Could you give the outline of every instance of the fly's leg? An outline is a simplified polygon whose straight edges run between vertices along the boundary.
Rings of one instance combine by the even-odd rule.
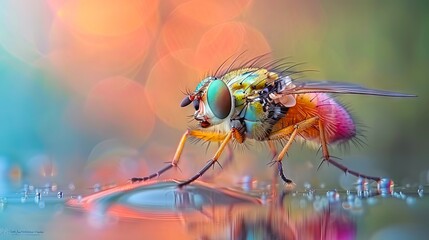
[[[213,157],[209,160],[205,166],[195,175],[189,179],[184,182],[178,184],[179,187],[182,187],[191,183],[200,177],[211,167],[215,164],[224,150],[230,140],[232,139],[233,135],[233,134],[237,133],[237,130],[233,128],[225,137],[222,142],[220,146]]]
[[[271,161],[272,163],[277,155],[277,151],[274,141],[267,141],[268,145],[271,155]],[[277,186],[278,182],[278,180],[277,176],[278,172],[277,169],[274,169],[273,174],[271,185],[272,186]],[[271,193],[272,199],[277,199],[278,194],[278,190],[276,187],[272,187],[274,188],[271,188]],[[275,204],[271,204],[272,207],[270,207],[270,212],[272,211]],[[282,205],[281,203],[280,205]]]
[[[130,180],[133,184],[135,182],[146,181],[153,178],[158,177],[165,172],[173,168],[178,166],[182,152],[186,142],[187,138],[190,136],[201,139],[209,141],[222,141],[226,136],[226,134],[221,134],[217,132],[213,132],[197,130],[188,130],[183,134],[172,161],[167,165],[163,168],[156,172],[149,175],[145,177],[135,177],[130,179]]]
[[[131,182],[133,183],[135,182],[146,181],[148,180],[159,176],[170,169],[178,165],[180,158],[182,152],[187,139],[190,134],[189,130],[183,134],[175,153],[173,159],[170,164],[167,165],[163,168],[156,172],[149,175],[145,177],[135,177],[131,178]]]
[[[231,145],[232,144],[228,144],[225,151],[226,151],[226,155],[227,155],[222,164],[221,166],[220,164],[218,165],[222,168],[220,169],[228,168],[232,163],[234,159],[234,156],[233,149]],[[216,176],[212,175],[209,175],[211,176],[204,176],[204,180],[210,180],[214,178]],[[234,139],[234,136],[233,137]]]
[[[319,121],[319,125],[320,139],[322,148],[323,158],[321,164],[325,161],[333,165],[341,170],[345,173],[348,173],[354,176],[372,180],[379,182],[382,179],[379,177],[370,176],[363,174],[360,173],[350,169],[334,160],[330,157],[328,149],[327,144],[325,129],[321,121]]]
[[[292,181],[285,176],[282,165],[282,160],[286,154],[293,142],[297,134],[302,131],[310,127],[314,126],[317,122],[319,118],[317,117],[313,117],[302,121],[298,123],[293,126],[289,126],[278,131],[272,133],[269,137],[270,140],[274,140],[283,139],[287,137],[289,137],[288,141],[287,142],[280,153],[278,154],[276,159],[272,161],[277,164],[278,169],[277,170],[280,176],[284,182],[288,183],[292,183]]]

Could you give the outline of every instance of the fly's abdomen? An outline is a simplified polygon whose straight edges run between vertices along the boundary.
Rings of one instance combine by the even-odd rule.
[[[318,96],[318,101],[322,102],[318,106],[318,111],[321,116],[326,116],[321,118],[326,127],[324,128],[328,129],[327,135],[327,139],[329,143],[339,142],[343,142],[351,139],[356,136],[356,126],[350,114],[345,107],[333,98],[325,94],[322,94],[326,96]]]
[[[341,142],[346,141],[356,136],[356,129],[355,124],[351,116],[345,107],[336,101],[333,97],[323,93],[308,93],[296,95],[296,105],[290,108],[285,116],[273,127],[273,131],[279,130],[285,127],[294,125],[306,119],[313,117],[318,116],[325,128],[327,141],[330,143]],[[314,142],[321,143],[319,138],[320,134],[318,126],[307,129],[299,134],[303,138]]]

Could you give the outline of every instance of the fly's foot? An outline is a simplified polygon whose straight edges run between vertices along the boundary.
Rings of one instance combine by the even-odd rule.
[[[135,178],[131,178],[129,181],[134,184],[135,183],[141,182],[142,181],[146,181],[146,179],[144,178],[133,177]]]
[[[280,161],[278,161],[278,171],[281,178],[285,183],[289,184],[293,184],[293,181],[287,178],[286,177],[283,171],[282,164],[282,162]]]

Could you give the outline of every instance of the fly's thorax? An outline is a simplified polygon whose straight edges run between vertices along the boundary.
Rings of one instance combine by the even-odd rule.
[[[295,97],[290,95],[285,99],[281,92],[291,83],[291,78],[287,76],[282,76],[274,72],[261,68],[246,68],[232,71],[224,76],[223,78],[227,83],[233,94],[235,101],[235,113],[232,117],[233,121],[238,121],[245,129],[244,133],[247,138],[259,140],[265,140],[270,133],[274,124],[286,113],[287,109],[295,104]]]
[[[247,102],[251,101],[259,96],[259,91],[265,87],[267,83],[267,77],[269,72],[265,69],[251,68],[244,68],[240,69],[234,70],[226,74],[222,77],[229,87],[234,97],[235,106],[239,111]]]
[[[240,90],[245,91],[243,92],[249,93],[256,90],[260,90],[264,88],[269,81],[274,77],[273,73],[265,69],[261,68],[245,68],[241,69],[235,70],[226,74],[222,77],[227,84],[233,92]]]
[[[225,75],[223,78],[227,83],[233,94],[235,101],[235,107],[239,110],[248,105],[255,105],[251,102],[259,102],[263,105],[264,109],[269,109],[268,105],[277,104],[287,108],[296,105],[295,95],[284,93],[289,89],[294,87],[290,76],[283,76],[278,73],[262,68],[245,68],[232,71]]]

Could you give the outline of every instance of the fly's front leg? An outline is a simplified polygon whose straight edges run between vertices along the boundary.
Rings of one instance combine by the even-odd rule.
[[[200,177],[217,162],[222,153],[227,145],[234,135],[238,133],[236,129],[233,128],[225,137],[222,142],[215,154],[203,168],[195,175],[186,181],[178,184],[179,187],[182,187],[191,183]]]
[[[276,140],[283,139],[288,137],[288,141],[287,142],[281,151],[277,156],[273,162],[278,164],[278,170],[279,174],[283,181],[287,183],[292,183],[292,181],[285,176],[284,173],[282,165],[282,160],[286,154],[293,142],[295,138],[298,133],[315,125],[319,119],[318,117],[314,117],[307,119],[296,124],[292,126],[289,126],[278,131],[271,133],[269,137],[270,140]]]
[[[226,134],[221,134],[217,132],[213,132],[197,130],[187,130],[182,136],[172,161],[167,165],[163,168],[156,172],[149,175],[145,177],[135,177],[130,179],[132,183],[136,182],[145,181],[159,176],[170,169],[177,166],[179,163],[181,155],[187,139],[189,136],[209,141],[222,141],[226,136]]]

